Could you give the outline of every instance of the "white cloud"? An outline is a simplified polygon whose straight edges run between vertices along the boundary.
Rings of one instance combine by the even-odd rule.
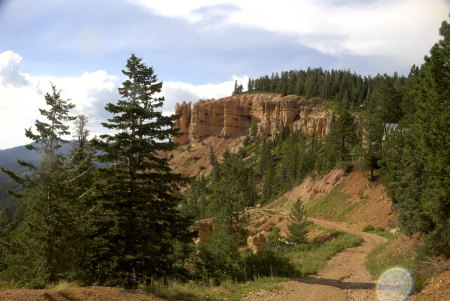
[[[9,50],[0,54],[0,81],[3,86],[13,86],[15,87],[26,86],[30,84],[29,80],[27,79],[27,75],[20,73],[19,69],[22,58],[20,55]]]
[[[230,96],[233,91],[235,81],[244,86],[244,90],[246,89],[249,77],[245,75],[240,77],[236,76],[232,76],[232,80],[215,84],[209,84],[197,85],[181,82],[164,82],[162,90],[162,94],[164,95],[166,101],[163,109],[166,111],[174,111],[176,102],[188,101],[194,102],[200,99],[205,99],[218,98]]]
[[[117,78],[101,70],[93,72],[85,72],[79,77],[38,77],[20,72],[20,64],[22,59],[20,55],[11,51],[6,51],[0,54],[0,129],[0,149],[12,147],[30,142],[24,135],[24,129],[34,125],[35,119],[41,119],[38,109],[46,107],[44,97],[45,93],[50,92],[52,82],[61,92],[62,98],[71,100],[77,107],[72,114],[86,114],[90,121],[93,134],[101,130],[100,121],[104,120],[105,114],[103,108],[106,103],[116,101],[118,97],[117,90]]]
[[[0,149],[3,149],[25,144],[30,142],[24,135],[24,129],[34,125],[35,119],[42,119],[37,109],[45,107],[44,94],[51,91],[51,83],[55,84],[64,99],[70,99],[77,106],[73,114],[86,114],[90,122],[90,129],[93,135],[104,133],[105,129],[99,124],[111,115],[103,109],[106,103],[117,101],[119,97],[117,89],[120,85],[119,78],[102,70],[91,72],[86,72],[78,77],[39,77],[20,72],[21,55],[10,51],[0,53],[0,129]],[[162,110],[167,114],[174,112],[175,102],[188,101],[196,101],[200,99],[218,98],[230,95],[233,90],[235,80],[247,87],[248,76],[239,77],[233,76],[232,80],[215,84],[194,85],[182,82],[164,82],[162,92],[166,100]]]
[[[420,62],[423,57],[438,38],[438,29],[441,21],[446,19],[450,6],[449,2],[445,0],[382,0],[366,2],[360,1],[279,0],[275,3],[271,1],[247,0],[228,0],[226,4],[237,8],[232,10],[223,10],[222,14],[227,14],[227,25],[237,25],[257,28],[270,31],[291,34],[301,43],[307,45],[327,54],[338,56],[344,54],[391,56],[411,64]],[[183,18],[193,23],[202,21],[207,17],[208,7],[223,5],[223,0],[200,0],[188,1],[168,0],[163,1],[155,0],[129,0],[146,7],[155,13],[166,17]]]

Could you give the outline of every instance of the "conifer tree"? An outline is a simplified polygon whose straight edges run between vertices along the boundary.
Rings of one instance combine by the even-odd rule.
[[[243,86],[242,84],[238,84],[237,80],[235,80],[234,87],[234,91],[233,89],[232,95],[236,95],[242,93],[243,91]]]
[[[375,180],[375,176],[374,172],[379,166],[378,162],[381,158],[381,154],[383,134],[383,123],[381,118],[376,113],[367,117],[363,124],[363,129],[365,132],[365,142],[366,144],[364,149],[365,161],[371,172],[370,180],[373,181]]]
[[[294,204],[291,210],[290,215],[290,223],[288,226],[288,239],[297,244],[306,242],[307,226],[311,223],[307,219],[306,213],[303,204],[300,198]]]
[[[102,125],[116,133],[101,135],[101,140],[94,140],[93,145],[103,153],[97,159],[109,166],[100,169],[92,197],[95,204],[97,239],[98,246],[95,261],[92,268],[101,283],[123,285],[127,287],[134,287],[139,283],[149,281],[151,277],[162,277],[173,273],[173,244],[176,239],[187,241],[191,238],[187,228],[187,221],[181,216],[177,208],[179,200],[174,194],[187,181],[184,177],[171,171],[165,152],[174,149],[175,145],[170,139],[179,133],[173,128],[176,115],[164,116],[159,109],[163,104],[164,98],[154,95],[161,91],[162,82],[158,82],[157,77],[152,67],[147,67],[141,59],[132,54],[128,60],[123,74],[127,77],[119,91],[121,97],[116,104],[108,103],[104,109],[115,115]]]
[[[24,213],[22,222],[12,234],[11,242],[8,247],[5,260],[8,266],[5,272],[6,277],[22,285],[32,287],[42,286],[47,283],[56,281],[62,278],[69,278],[74,265],[74,253],[77,247],[73,244],[72,236],[75,232],[73,228],[73,216],[71,210],[71,201],[67,193],[69,186],[68,180],[69,176],[65,163],[65,158],[59,151],[62,145],[68,142],[63,137],[69,134],[69,126],[64,123],[75,118],[69,115],[69,111],[75,106],[68,101],[61,99],[60,93],[53,84],[51,93],[45,94],[45,99],[49,109],[40,109],[40,114],[46,118],[46,122],[37,120],[35,124],[36,133],[30,128],[26,130],[25,135],[35,142],[26,146],[30,150],[36,151],[42,155],[41,161],[35,166],[30,163],[19,160],[19,164],[29,168],[30,172],[21,177],[11,171],[2,169],[5,172],[23,188],[23,192],[14,194],[23,199]]]
[[[94,182],[95,167],[94,158],[94,152],[90,145],[89,139],[88,120],[85,115],[78,115],[74,122],[73,135],[72,150],[68,157],[68,161],[66,165],[69,170],[69,188],[66,193],[71,198],[71,213],[73,217],[73,229],[72,240],[77,247],[78,254],[74,254],[75,265],[73,272],[78,282],[90,283],[94,282],[94,279],[89,279],[89,265],[94,232],[92,232],[93,217],[90,213],[92,206],[89,196]]]
[[[416,83],[416,87],[409,102],[415,108],[408,110],[408,115],[402,120],[394,133],[389,138],[384,148],[384,161],[383,178],[390,194],[398,205],[400,226],[408,234],[413,234],[419,232],[423,234],[430,252],[436,255],[440,254],[446,256],[450,255],[450,154],[449,108],[450,104],[450,71],[449,67],[450,47],[450,24],[446,20],[441,25],[440,34],[444,38],[434,45],[419,70],[413,69],[413,79]]]
[[[399,89],[396,88],[393,83],[393,79],[389,78],[386,75],[380,79],[381,82],[379,86],[376,90],[373,97],[376,106],[373,111],[384,123],[398,123],[402,116],[401,103],[402,99],[402,95]]]
[[[338,165],[348,161],[351,159],[351,149],[358,143],[358,139],[354,122],[354,118],[348,110],[341,107],[338,113],[338,118],[332,120],[329,133],[325,138],[320,151],[320,162],[317,162],[318,168],[321,172],[326,172],[331,169],[336,167]]]

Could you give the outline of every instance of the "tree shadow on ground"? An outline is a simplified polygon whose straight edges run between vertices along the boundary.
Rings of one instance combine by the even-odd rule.
[[[349,282],[345,282],[337,280],[324,278],[320,278],[311,276],[307,276],[307,277],[297,279],[295,280],[303,283],[320,285],[327,286],[331,286],[339,288],[344,290],[347,289],[355,290],[362,289],[367,290],[371,289],[375,289],[375,284],[373,283],[361,282],[362,283]]]

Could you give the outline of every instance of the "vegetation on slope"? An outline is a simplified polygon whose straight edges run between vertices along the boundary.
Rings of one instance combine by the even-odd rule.
[[[182,279],[211,284],[248,281],[263,276],[290,276],[316,269],[306,268],[307,263],[315,260],[300,261],[303,252],[323,253],[321,263],[342,247],[357,243],[359,239],[342,235],[344,243],[326,248],[323,244],[301,243],[290,237],[282,248],[275,242],[273,249],[259,256],[241,252],[248,234],[245,228],[248,218],[244,208],[273,200],[312,173],[323,174],[336,167],[345,169],[356,168],[371,170],[371,181],[377,180],[374,170],[378,169],[400,214],[400,226],[406,234],[420,233],[424,241],[426,254],[450,256],[450,181],[449,87],[450,25],[444,21],[441,28],[442,40],[434,46],[422,67],[412,67],[409,77],[381,76],[366,79],[345,71],[294,71],[250,81],[249,90],[267,90],[284,93],[304,93],[308,97],[321,97],[331,101],[336,113],[328,135],[319,141],[314,133],[307,138],[285,126],[273,140],[263,140],[252,130],[243,147],[237,154],[226,153],[222,164],[211,154],[212,173],[206,177],[200,175],[186,192],[181,204],[175,193],[187,180],[171,171],[162,153],[175,147],[170,138],[178,133],[172,128],[175,116],[164,116],[158,111],[164,99],[153,96],[162,89],[153,71],[132,54],[124,73],[128,78],[119,90],[122,99],[105,107],[113,116],[103,126],[117,131],[89,144],[81,120],[78,126],[78,145],[68,157],[57,152],[68,133],[68,122],[75,118],[69,115],[70,103],[61,99],[55,88],[46,97],[48,108],[40,111],[45,121],[36,121],[36,132],[27,129],[26,135],[36,142],[30,148],[44,155],[39,164],[19,162],[31,171],[22,177],[3,169],[24,190],[12,194],[23,201],[16,213],[4,209],[0,219],[0,276],[12,285],[38,287],[63,279],[79,281],[84,284],[97,284],[133,287],[150,284],[155,276],[167,279],[175,274]],[[191,219],[214,218],[214,233],[207,242],[195,247],[192,242]],[[324,199],[318,202],[314,212],[337,209]],[[92,164],[95,153],[89,145],[103,152],[96,157],[106,164],[100,168]],[[345,207],[337,218],[345,218]],[[237,94],[243,89],[236,83]],[[305,233],[301,227],[296,233]]]
[[[300,277],[316,273],[323,268],[329,259],[341,250],[359,245],[363,241],[360,237],[338,231],[322,229],[328,234],[309,241],[305,242],[294,247],[289,251],[280,253],[275,255],[269,251],[258,256],[248,255],[246,268],[255,271],[253,278],[249,281],[241,283],[237,283],[231,279],[227,280],[221,282],[220,286],[212,285],[208,283],[191,282],[185,283],[171,279],[167,282],[156,281],[143,288],[161,296],[169,298],[188,300],[240,300],[242,296],[250,292],[260,290],[275,290],[278,288],[277,283],[288,280],[287,276],[293,276]],[[290,263],[292,271],[289,273],[283,272],[284,277],[279,276],[280,262],[280,256]],[[272,251],[277,251],[276,247],[273,247]]]

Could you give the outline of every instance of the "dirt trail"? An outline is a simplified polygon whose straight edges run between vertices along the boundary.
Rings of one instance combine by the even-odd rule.
[[[377,235],[358,231],[348,224],[328,221],[313,218],[309,218],[315,223],[326,228],[336,229],[360,236],[365,240],[360,246],[347,249],[334,256],[318,274],[297,279],[288,282],[282,283],[280,290],[272,292],[264,291],[255,292],[242,299],[244,301],[275,301],[279,300],[286,301],[302,300],[315,301],[330,300],[337,301],[346,300],[377,301],[375,290],[375,284],[365,267],[365,261],[368,254],[375,246],[386,241],[386,239]]]

